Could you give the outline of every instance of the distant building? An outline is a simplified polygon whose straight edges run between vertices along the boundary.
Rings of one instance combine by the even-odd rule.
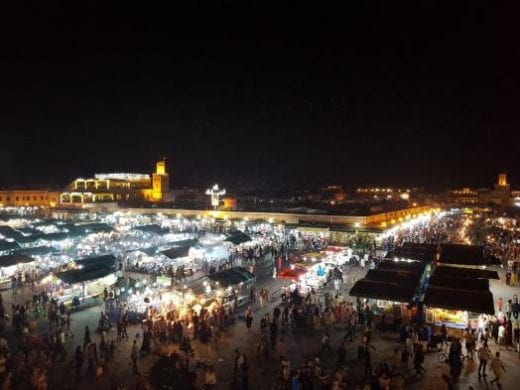
[[[174,202],[174,196],[169,185],[169,175],[166,170],[166,161],[162,160],[156,163],[156,171],[152,175],[136,173],[119,173],[97,174],[92,178],[85,179],[79,178],[70,183],[60,195],[60,204],[79,204],[105,202],[132,201],[143,202]]]
[[[393,188],[371,187],[363,187],[361,188],[357,188],[355,195],[357,199],[373,200],[378,201],[386,200],[387,201],[398,201],[403,200],[407,201],[411,200],[411,195],[414,193],[415,189]]]
[[[448,191],[447,196],[447,201],[450,203],[454,203],[460,205],[465,205],[469,206],[471,205],[475,205],[479,203],[479,192],[470,188],[465,188]]]
[[[510,207],[513,203],[513,198],[511,192],[511,187],[507,180],[507,176],[504,172],[498,175],[498,182],[494,186],[494,190],[481,190],[479,193],[479,203],[485,205],[494,204],[503,207]]]
[[[51,191],[41,190],[2,190],[0,193],[0,207],[12,207],[35,206],[54,207],[59,201],[60,193]]]

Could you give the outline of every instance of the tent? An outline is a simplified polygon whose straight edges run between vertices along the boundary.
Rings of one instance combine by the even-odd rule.
[[[0,239],[0,252],[8,251],[18,249],[20,248],[20,246],[17,242],[13,241],[9,241]]]
[[[23,254],[12,254],[8,255],[0,256],[0,267],[7,267],[19,264],[24,264],[29,263],[34,261],[34,258],[27,256]]]
[[[160,253],[164,254],[166,256],[170,259],[174,259],[188,256],[190,247],[176,246],[170,248],[169,249],[160,251]]]
[[[110,268],[114,267],[116,258],[112,255],[103,255],[101,256],[91,257],[77,260],[73,260],[76,264],[82,267],[106,267]]]
[[[61,272],[56,274],[55,276],[64,283],[69,284],[73,284],[96,280],[107,276],[115,272],[113,268],[104,266],[93,266],[87,267],[80,269],[75,269]]]
[[[424,297],[424,302],[428,307],[452,310],[467,311],[482,314],[495,314],[494,302],[492,294],[488,291],[481,291],[447,288],[434,286],[429,286]]]
[[[495,279],[499,279],[498,272],[494,271],[480,269],[459,267],[445,266],[439,266],[435,268],[434,275],[440,276],[444,276],[462,278],[476,278]]]
[[[29,256],[42,256],[50,254],[54,254],[59,253],[59,250],[53,247],[49,246],[39,246],[35,247],[19,249],[13,252],[14,255],[18,253],[23,254]]]
[[[218,282],[221,287],[227,287],[244,283],[250,282],[254,280],[254,275],[249,272],[241,267],[234,267],[219,272],[208,275],[208,278],[214,282]]]
[[[248,235],[240,231],[236,230],[235,231],[229,232],[225,241],[229,241],[235,245],[237,245],[241,244],[245,242],[251,241],[251,237]]]
[[[385,282],[367,279],[361,279],[354,284],[350,291],[350,295],[353,296],[362,297],[372,299],[377,299],[407,303],[413,301],[416,293],[416,286],[409,284],[403,284],[398,281],[390,282]]]
[[[143,225],[134,227],[133,230],[141,231],[142,232],[147,233],[151,233],[159,235],[164,235],[169,233],[168,229],[161,228],[159,225],[155,224],[150,224],[148,225]]]
[[[466,265],[479,266],[496,264],[496,259],[494,258],[484,256],[484,248],[481,246],[473,245],[451,244],[442,244],[441,247],[439,262],[445,264]]]
[[[434,254],[430,252],[426,251],[419,251],[411,250],[401,247],[387,253],[385,259],[389,260],[398,259],[405,259],[417,261],[428,262],[432,262],[434,259]]]

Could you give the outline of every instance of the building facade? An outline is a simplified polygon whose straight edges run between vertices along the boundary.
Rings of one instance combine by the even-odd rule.
[[[95,174],[93,178],[79,178],[70,183],[61,194],[59,200],[61,204],[85,204],[107,202],[174,202],[174,196],[169,185],[169,175],[166,170],[166,161],[162,160],[156,163],[156,170],[152,175],[137,173],[117,173]]]
[[[503,207],[510,207],[513,203],[514,198],[512,197],[511,188],[510,184],[507,181],[507,176],[504,172],[498,175],[498,182],[494,186],[493,190],[481,191],[479,193],[479,203],[485,205],[491,204]]]
[[[51,191],[41,190],[4,190],[0,192],[0,207],[22,207],[26,206],[37,207],[35,206],[44,207],[53,207],[58,204],[60,197],[60,193]]]

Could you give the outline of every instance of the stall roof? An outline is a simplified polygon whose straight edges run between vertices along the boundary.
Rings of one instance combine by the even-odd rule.
[[[443,244],[441,247],[441,252],[439,260],[440,263],[450,264],[471,265],[486,265],[490,263],[484,256],[483,246],[455,244]]]
[[[436,252],[439,246],[438,244],[428,243],[423,243],[406,242],[401,246],[407,250],[414,251],[418,251],[434,253]]]
[[[240,231],[236,230],[227,234],[227,238],[224,240],[230,242],[234,244],[234,245],[238,245],[243,243],[246,242],[251,241],[251,237],[248,235]]]
[[[149,247],[141,248],[134,250],[147,254],[145,255],[151,256],[155,254],[159,248],[157,247],[159,246],[151,246]]]
[[[77,234],[69,232],[55,232],[57,233],[52,233],[46,234],[41,237],[40,238],[45,241],[60,241],[77,236]]]
[[[395,270],[399,271],[400,270],[404,271],[417,273],[422,274],[426,267],[426,262],[414,261],[409,262],[405,261],[401,261],[385,260],[380,263],[376,269],[385,270]]]
[[[17,242],[13,241],[9,241],[0,239],[0,251],[8,251],[18,249],[20,248],[20,246]]]
[[[59,250],[53,247],[49,246],[39,246],[35,247],[29,248],[24,248],[13,251],[13,254],[17,253],[24,254],[30,256],[41,256],[54,253],[59,253]]]
[[[20,236],[22,236],[22,234],[9,226],[5,225],[0,225],[0,234],[6,238],[14,239],[15,240]]]
[[[175,246],[170,248],[169,249],[160,251],[160,253],[164,254],[166,256],[171,259],[174,259],[188,256],[190,247],[179,246]]]
[[[425,252],[409,250],[406,248],[401,247],[389,252],[388,252],[385,258],[388,259],[392,259],[396,258],[403,259],[408,259],[425,262],[432,262],[434,259],[434,254],[430,252],[426,251]]]
[[[241,267],[235,267],[218,272],[208,275],[208,278],[213,281],[218,282],[222,287],[226,287],[250,281],[254,279],[253,275],[245,269]]]
[[[147,233],[151,233],[160,235],[164,235],[169,233],[169,229],[161,228],[160,226],[156,224],[151,224],[147,225],[143,225],[134,227],[133,230],[136,230]]]
[[[105,223],[94,222],[92,223],[85,223],[75,224],[71,230],[76,232],[79,234],[85,234],[101,232],[110,232],[114,229],[111,226]]]
[[[196,238],[190,238],[192,239],[187,239],[183,240],[170,242],[169,244],[181,247],[185,247],[189,248],[195,246],[199,243],[199,240]]]
[[[495,271],[479,269],[447,266],[439,266],[435,268],[434,275],[462,278],[476,278],[495,279],[499,279],[499,274]]]
[[[80,259],[73,261],[77,264],[86,267],[100,266],[113,267],[115,264],[115,260],[116,260],[115,256],[108,254],[110,255],[105,255],[99,256]]]
[[[412,287],[416,288],[419,281],[422,275],[418,273],[403,270],[375,269],[373,270],[369,270],[364,279],[369,280],[382,282],[387,283],[391,283],[396,282],[400,284],[408,284]]]
[[[28,227],[24,227],[26,228],[18,228],[17,230],[26,235],[42,235],[42,232],[39,230],[34,228]]]
[[[466,278],[462,278],[436,275],[435,274],[430,277],[429,286],[440,287],[455,289],[467,290],[478,291],[489,291],[489,279]]]
[[[0,256],[0,267],[6,267],[18,264],[25,263],[29,263],[35,260],[31,257],[23,254],[17,253],[19,254],[12,254],[8,255]]]
[[[72,284],[84,282],[91,281],[102,278],[111,274],[115,272],[113,268],[106,267],[101,265],[102,266],[86,267],[81,269],[77,269],[61,272],[54,275],[63,282],[67,284]]]
[[[474,291],[459,289],[442,288],[440,287],[430,286],[427,290],[424,299],[424,303],[428,306],[434,308],[439,308],[451,310],[459,310],[482,314],[494,314],[495,312],[493,300],[493,295],[488,291]]]
[[[405,303],[410,302],[413,300],[416,293],[416,288],[412,285],[402,284],[398,282],[383,282],[366,279],[361,279],[354,284],[350,291],[350,295],[353,296],[363,297],[373,299],[380,299]]]

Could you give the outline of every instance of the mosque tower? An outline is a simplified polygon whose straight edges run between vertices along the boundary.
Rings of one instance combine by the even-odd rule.
[[[161,202],[165,202],[172,201],[171,196],[169,185],[169,175],[166,170],[166,159],[164,158],[156,163],[156,172],[152,174],[152,197],[153,201]]]

